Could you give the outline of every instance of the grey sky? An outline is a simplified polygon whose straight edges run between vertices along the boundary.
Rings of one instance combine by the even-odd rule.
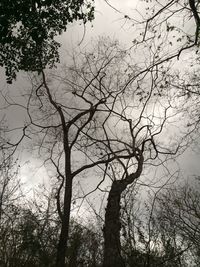
[[[95,21],[87,25],[85,31],[85,36],[84,33],[84,29],[83,25],[77,25],[79,24],[69,26],[67,32],[57,39],[62,41],[61,56],[61,63],[65,63],[67,60],[67,54],[72,48],[79,49],[90,46],[91,38],[97,38],[98,36],[105,35],[114,39],[118,39],[123,43],[129,46],[133,40],[135,34],[130,22],[124,18],[124,14],[131,16],[137,19],[138,13],[134,10],[137,8],[142,8],[143,2],[138,0],[111,0],[109,1],[113,6],[122,11],[121,14],[116,11],[107,5],[104,0],[96,0],[95,3],[96,6]],[[21,170],[21,175],[24,181],[28,183],[30,187],[38,182],[42,182],[40,177],[44,177],[44,181],[46,178],[46,171],[43,166],[39,169],[36,168],[42,163],[39,160],[32,158],[30,152],[27,152],[22,158],[30,163],[25,165]],[[200,167],[198,163],[198,156],[192,152],[188,152],[183,156],[179,160],[181,166],[188,172],[182,171],[189,174],[200,173]],[[7,114],[7,119],[13,127],[23,124],[23,112],[19,109],[12,109]],[[20,90],[20,87],[26,87],[26,79],[24,79],[25,74],[21,73],[18,78],[18,81],[9,87],[12,95],[15,89]],[[1,88],[4,88],[4,91],[7,90],[7,86],[4,75],[1,69]]]

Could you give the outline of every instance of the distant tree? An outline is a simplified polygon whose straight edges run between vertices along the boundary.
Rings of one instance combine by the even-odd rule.
[[[102,247],[103,241],[102,236],[100,232],[96,229],[96,225],[90,224],[92,223],[87,223],[85,226],[77,222],[75,218],[71,220],[70,227],[69,242],[67,250],[67,266],[70,267],[97,267],[101,266],[102,262],[102,253],[103,245]]]
[[[53,212],[50,201],[51,202],[55,200],[50,197],[46,198],[46,192],[43,190],[43,196],[37,199],[37,203],[29,198],[29,200],[24,198],[21,201],[17,200],[10,202],[6,207],[1,219],[0,226],[1,233],[0,242],[0,257],[2,266],[13,266],[17,267],[24,266],[30,266],[34,267],[45,266],[55,266],[56,240],[57,240],[59,225],[55,215],[55,208]]]
[[[58,215],[55,208],[55,200],[52,193],[43,188],[37,191],[37,193],[33,199],[26,199],[16,204],[16,202],[8,205],[0,223],[1,236],[0,237],[0,265],[6,267],[10,266],[17,267],[25,266],[38,267],[56,267],[56,259],[57,241],[59,234],[60,223],[58,219]],[[102,260],[102,235],[96,230],[96,226],[91,224],[83,225],[77,222],[75,218],[70,221],[69,244],[66,255],[66,261],[67,267],[99,267]]]
[[[23,0],[18,0],[14,1],[10,0],[2,0],[0,4],[0,48],[1,52],[0,57],[0,66],[4,66],[6,70],[7,81],[10,83],[16,78],[16,74],[19,70],[30,71],[37,71],[39,72],[47,66],[52,67],[59,59],[58,49],[61,45],[54,38],[64,32],[69,24],[75,21],[79,20],[85,23],[94,19],[94,11],[93,0],[89,1],[79,0],[61,1],[63,0],[33,0],[29,1]]]
[[[188,256],[188,260],[192,266],[199,266],[200,262],[199,252],[200,228],[200,212],[199,197],[200,199],[199,190],[199,181],[193,181],[193,185],[191,182],[192,179],[190,179],[190,184],[187,182],[181,185],[175,186],[171,188],[165,190],[158,195],[156,208],[155,215],[156,220],[160,228],[160,232],[165,234],[167,243],[171,240],[174,245],[175,250],[178,255],[177,247],[180,253],[185,251]]]
[[[184,245],[177,231],[174,231],[174,224],[167,224],[170,229],[168,232],[163,224],[162,220],[157,213],[157,197],[165,191],[163,186],[156,189],[152,188],[152,195],[147,196],[147,200],[141,199],[140,195],[135,195],[131,194],[133,189],[129,191],[123,196],[122,231],[122,252],[126,261],[128,266],[144,266],[148,267],[152,266],[173,267],[177,266],[184,267],[188,266],[188,251],[191,249],[186,242]],[[166,184],[164,185],[169,188],[171,186]],[[165,210],[164,205],[161,209]]]
[[[13,231],[13,225],[16,225],[16,217],[18,216],[19,210],[17,206],[21,201],[23,197],[21,189],[21,183],[18,177],[18,173],[19,169],[18,160],[14,160],[9,154],[9,156],[5,154],[2,150],[0,158],[1,162],[0,167],[0,233],[1,231],[0,240],[0,263],[4,266],[8,266],[8,262],[10,261],[12,253],[15,249],[15,239],[17,240],[19,238],[12,235]]]
[[[22,196],[21,187],[20,189],[21,184],[19,179],[18,176],[19,165],[18,164],[18,160],[15,161],[11,158],[6,159],[1,157],[2,162],[0,168],[0,222],[6,212],[7,208],[10,206],[8,205],[12,205]]]

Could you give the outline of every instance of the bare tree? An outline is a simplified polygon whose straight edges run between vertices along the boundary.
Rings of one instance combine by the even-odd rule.
[[[103,40],[100,46],[100,43],[96,52],[82,55],[81,67],[76,65],[73,66],[68,69],[68,75],[64,77],[54,76],[54,80],[51,84],[43,71],[39,80],[32,79],[32,88],[27,101],[27,111],[30,122],[29,137],[34,138],[37,134],[37,141],[34,145],[45,159],[46,167],[49,164],[55,168],[58,186],[56,194],[57,209],[61,222],[61,229],[57,252],[57,266],[64,266],[69,228],[70,213],[72,196],[73,180],[84,172],[99,165],[103,172],[108,167],[108,163],[118,158],[128,158],[124,151],[123,142],[119,143],[118,139],[111,141],[113,147],[118,141],[119,145],[111,149],[107,128],[108,121],[112,114],[114,114],[113,119],[118,119],[113,112],[113,107],[117,105],[118,97],[124,90],[120,85],[121,84],[125,86],[126,80],[120,81],[121,70],[127,66],[125,60],[126,52],[122,51],[116,43],[107,46]],[[58,89],[55,84],[56,80],[63,83],[62,88]]]
[[[120,232],[121,225],[120,220],[120,203],[122,192],[131,184],[140,178],[146,165],[148,164],[162,165],[163,163],[178,152],[179,145],[170,145],[170,141],[165,143],[164,141],[161,146],[159,135],[161,135],[165,132],[170,116],[168,112],[171,107],[169,102],[161,104],[162,100],[157,101],[153,96],[154,89],[156,92],[156,79],[153,72],[151,72],[146,75],[150,75],[149,90],[145,87],[145,92],[148,96],[141,100],[139,99],[139,104],[135,104],[136,99],[132,99],[132,105],[127,101],[120,101],[121,112],[118,108],[118,116],[121,116],[123,121],[123,129],[124,136],[117,140],[116,141],[120,143],[123,142],[123,150],[126,155],[121,159],[116,156],[116,161],[109,164],[110,171],[107,171],[107,175],[111,177],[112,183],[109,193],[105,216],[104,237],[105,242],[104,253],[104,266],[125,266],[124,262],[121,255]],[[113,138],[109,138],[109,146],[112,152]],[[132,106],[130,114],[126,108]],[[137,111],[132,107],[137,106]],[[153,99],[153,111],[152,108],[152,100]],[[170,128],[168,124],[168,132]],[[145,84],[145,79],[142,80]]]
[[[55,170],[52,175],[57,186],[55,196],[57,203],[57,209],[61,223],[61,230],[58,245],[56,267],[65,266],[66,250],[69,231],[70,214],[73,191],[73,184],[75,180],[80,178],[83,173],[89,174],[94,176],[97,169],[101,171],[101,178],[95,189],[99,189],[103,181],[109,177],[111,184],[105,218],[104,236],[105,240],[104,259],[104,266],[123,266],[120,249],[120,200],[122,192],[132,183],[140,177],[146,164],[161,164],[175,155],[179,147],[179,139],[171,139],[166,129],[174,131],[173,125],[169,127],[171,120],[178,116],[173,107],[173,98],[164,90],[167,85],[163,86],[163,82],[166,78],[166,71],[160,71],[154,59],[150,60],[150,66],[145,68],[132,62],[130,51],[122,49],[118,43],[101,39],[90,52],[81,53],[73,57],[73,64],[66,69],[66,74],[63,75],[52,73],[48,77],[43,70],[39,77],[35,76],[31,78],[32,89],[25,96],[27,103],[24,107],[27,112],[26,134],[35,141],[31,152],[36,151],[43,159],[46,167],[52,172],[52,166]],[[161,139],[165,134],[165,140]],[[10,103],[11,106],[17,103]]]
[[[142,70],[136,65],[128,64],[130,60],[126,53],[120,66],[115,73],[114,65],[111,71],[111,78],[109,70],[103,71],[103,76],[99,79],[96,73],[100,57],[94,52],[86,56],[86,63],[79,69],[75,68],[76,78],[81,77],[81,81],[91,81],[90,85],[96,88],[100,84],[100,92],[105,94],[109,91],[112,100],[109,103],[110,97],[102,106],[102,111],[109,114],[101,124],[96,133],[89,137],[92,141],[98,144],[97,148],[101,150],[101,156],[106,152],[110,159],[105,163],[104,174],[104,179],[108,177],[111,179],[111,188],[109,192],[108,200],[105,217],[104,236],[104,266],[124,266],[121,254],[120,235],[120,206],[121,194],[126,188],[140,177],[146,164],[161,165],[175,155],[180,147],[181,140],[170,139],[170,130],[174,131],[171,121],[174,121],[179,115],[173,108],[174,104],[173,100],[168,93],[163,92],[163,88],[167,87],[167,83],[163,86],[166,79],[166,73],[158,69],[156,64],[148,68]],[[97,93],[92,95],[93,99],[98,96]],[[161,138],[165,135],[165,141]],[[124,50],[120,52],[124,54]],[[105,44],[103,46],[105,50]]]

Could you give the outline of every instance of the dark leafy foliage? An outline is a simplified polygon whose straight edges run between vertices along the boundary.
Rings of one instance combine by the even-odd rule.
[[[89,1],[81,0],[14,0],[0,0],[0,66],[5,66],[7,79],[10,84],[16,77],[16,73],[20,70],[29,71],[39,71],[47,66],[52,67],[59,59],[58,49],[60,45],[54,38],[66,30],[68,24],[79,20],[85,23],[88,21],[92,21],[94,17],[94,11],[93,0]]]

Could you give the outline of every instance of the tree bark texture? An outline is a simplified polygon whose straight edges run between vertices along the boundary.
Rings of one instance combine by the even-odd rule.
[[[104,256],[103,267],[124,267],[125,265],[121,255],[120,231],[121,226],[120,221],[120,205],[121,193],[125,190],[126,186],[126,185],[121,182],[123,181],[114,181],[111,188],[108,198],[108,200],[105,217],[104,236]]]

